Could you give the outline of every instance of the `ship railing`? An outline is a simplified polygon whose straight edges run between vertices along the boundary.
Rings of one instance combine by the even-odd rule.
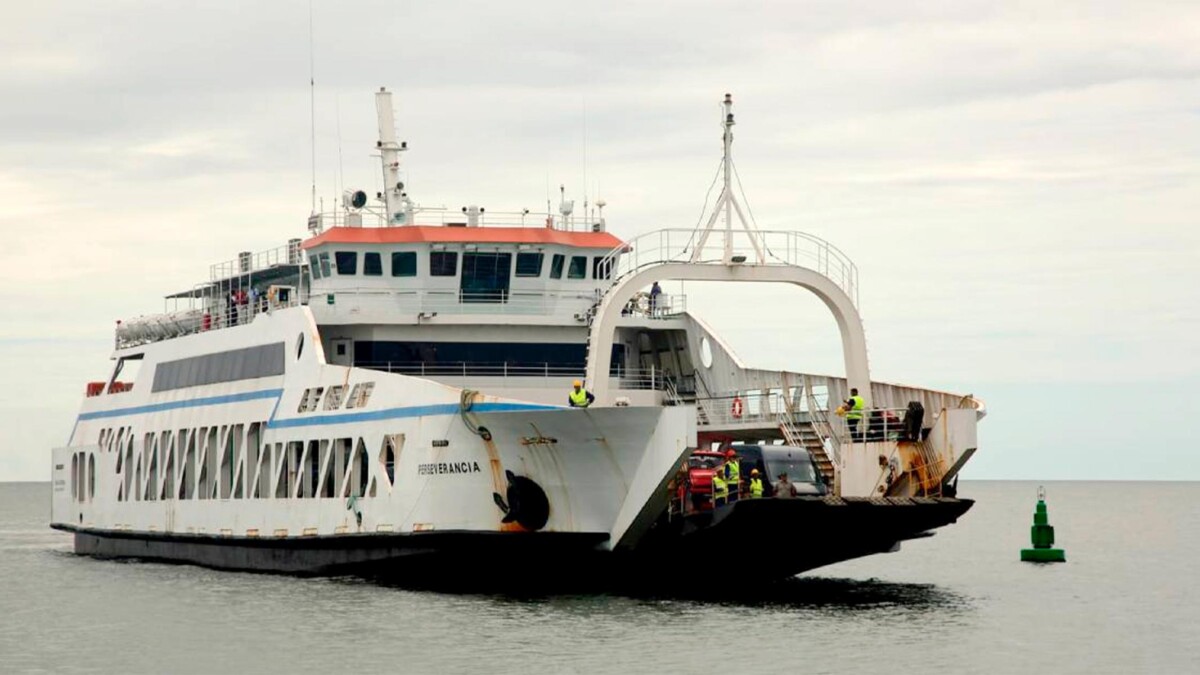
[[[442,361],[438,362],[416,361],[355,361],[355,367],[428,378],[451,377],[477,377],[500,378],[583,379],[584,367],[575,365],[556,363],[529,363]],[[610,378],[615,378],[618,389],[671,391],[679,386],[679,379],[654,368],[646,369],[635,369],[616,367],[610,371]]]
[[[825,240],[807,233],[787,230],[773,231],[769,230],[755,231],[752,235],[742,229],[731,233],[730,257],[740,265],[795,266],[813,270],[835,283],[858,307],[858,271],[853,262],[837,247]],[[701,233],[692,229],[663,229],[643,234],[611,251],[602,264],[613,270],[612,279],[620,279],[648,266],[667,263],[726,264],[725,232],[715,232],[701,245]]]
[[[588,309],[596,302],[596,292],[547,292],[514,290],[487,292],[472,292],[459,289],[420,289],[402,290],[374,287],[347,287],[312,293],[316,303],[328,302],[329,296],[333,296],[334,302],[339,307],[361,307],[372,305],[391,311],[414,314],[500,314],[547,315],[570,311],[578,314],[577,320],[586,321]]]
[[[115,334],[115,346],[119,349],[134,347],[187,335],[249,324],[260,314],[303,304],[304,300],[297,290],[289,287],[283,297],[270,297],[266,292],[254,298],[248,297],[246,304],[235,304],[227,297],[200,296],[195,299],[201,301],[201,308],[166,312],[161,314],[145,315],[117,323]]]
[[[777,393],[754,390],[737,392],[724,392],[697,398],[696,403],[705,413],[698,422],[701,426],[731,426],[742,425],[775,427],[779,423],[778,418],[782,410],[782,401]],[[798,412],[795,416],[801,423],[807,423],[807,415]]]
[[[413,222],[404,225],[462,227],[516,227],[549,229],[578,232],[594,232],[605,231],[604,219],[594,216],[568,216],[527,210],[515,211],[492,211],[484,209],[476,215],[470,214],[462,208],[439,207],[417,207],[413,212]],[[317,225],[317,231],[333,227],[387,227],[382,210],[364,209],[360,211],[337,210],[320,212],[309,221]]]
[[[835,411],[831,419],[826,415],[827,420],[839,444],[850,444],[870,442],[903,440],[905,433],[903,421],[907,410],[903,408],[866,408],[856,412],[862,416],[857,422],[850,417],[854,412],[845,411],[841,412]]]
[[[597,292],[565,292],[512,290],[475,292],[458,289],[419,289],[403,290],[375,287],[346,287],[313,293],[317,303],[327,302],[328,296],[333,296],[336,306],[360,308],[368,304],[382,302],[385,309],[414,314],[420,313],[550,315],[562,312],[575,312],[577,321],[590,321],[592,309],[598,300]],[[653,305],[649,302],[649,295],[643,293],[633,299],[623,311],[623,315],[659,319],[672,318],[686,310],[686,294],[661,294]]]
[[[303,256],[300,239],[292,239],[285,245],[257,252],[240,252],[237,258],[216,263],[210,265],[210,281],[215,282],[240,277],[246,277],[248,286],[252,281],[254,274],[283,265],[303,265]]]

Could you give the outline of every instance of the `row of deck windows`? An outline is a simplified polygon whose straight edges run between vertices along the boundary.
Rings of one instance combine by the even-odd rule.
[[[388,490],[394,485],[404,434],[385,435],[373,468],[364,439],[343,438],[282,441],[273,443],[264,440],[265,421],[145,433],[142,442],[137,445],[131,427],[101,430],[99,442],[104,452],[116,452],[117,501],[140,501],[208,499],[333,498],[376,497],[378,481]],[[93,455],[85,468],[82,453],[77,453],[72,462],[72,493],[77,501],[90,501],[95,491],[95,463]]]
[[[339,276],[353,276],[358,274],[358,252],[338,251],[333,253],[332,266],[329,252],[310,256],[310,269],[314,279],[331,276],[333,267]],[[577,280],[588,279],[588,256],[571,256],[568,264],[565,254],[554,254],[550,264],[549,279],[563,279],[564,267],[567,279]],[[430,251],[429,256],[430,277],[456,277],[459,271],[459,253],[454,251]],[[516,255],[514,276],[520,278],[541,278],[545,254],[539,252],[521,252]],[[413,277],[417,275],[417,252],[406,251],[390,253],[390,273],[392,277]],[[470,262],[474,267],[483,259],[498,272],[507,273],[511,263],[511,253],[466,253],[464,257],[464,267]],[[384,276],[383,256],[380,252],[363,253],[362,276]],[[592,258],[591,279],[609,279],[612,271],[601,255]]]

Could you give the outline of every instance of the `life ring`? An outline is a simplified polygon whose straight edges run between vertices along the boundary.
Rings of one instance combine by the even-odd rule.
[[[736,419],[740,419],[743,415],[743,404],[742,399],[736,395],[732,402],[731,409],[732,416]]]

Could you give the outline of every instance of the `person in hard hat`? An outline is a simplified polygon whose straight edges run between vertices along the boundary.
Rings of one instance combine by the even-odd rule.
[[[570,407],[587,408],[595,399],[594,395],[583,388],[583,384],[581,380],[575,380],[573,383],[573,389],[569,394],[569,403]]]
[[[740,463],[734,450],[730,448],[725,451],[726,461],[722,470],[723,476],[729,487],[729,501],[733,501],[737,500],[740,490]]]
[[[750,497],[753,499],[758,499],[763,497],[763,484],[759,470],[756,468],[751,470],[749,486],[750,490]]]
[[[723,468],[719,466],[714,468],[714,472],[712,475],[712,504],[714,508],[726,504],[729,500],[730,494],[728,484],[723,477]]]

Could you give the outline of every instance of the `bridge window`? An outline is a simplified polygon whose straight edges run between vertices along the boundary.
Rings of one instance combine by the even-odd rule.
[[[321,275],[319,265],[319,261],[318,256],[314,255],[310,257],[310,272],[313,279],[320,279]]]
[[[550,278],[555,279],[561,279],[562,277],[565,260],[565,255],[561,254],[555,254],[552,259],[550,274]]]
[[[585,279],[587,271],[587,260],[586,256],[573,256],[570,261],[570,265],[568,269],[568,279]]]
[[[357,252],[346,252],[340,251],[335,253],[336,266],[338,275],[353,275],[357,274]]]
[[[393,277],[414,277],[417,273],[417,256],[416,252],[406,251],[408,252],[393,252],[391,255],[391,273]]]
[[[593,279],[609,279],[611,276],[611,271],[612,261],[603,256],[593,257]]]
[[[326,277],[332,276],[329,254],[327,251],[319,255],[320,267],[320,275]]]
[[[457,272],[457,252],[434,251],[430,253],[430,276],[456,276]]]
[[[540,277],[543,262],[543,254],[539,252],[535,253],[524,252],[518,253],[516,263],[515,276],[520,277]]]
[[[460,287],[462,303],[502,303],[507,301],[512,264],[512,253],[466,253],[463,257],[463,264]]]
[[[382,268],[381,255],[376,252],[369,252],[364,254],[363,274],[367,276],[382,276]]]

